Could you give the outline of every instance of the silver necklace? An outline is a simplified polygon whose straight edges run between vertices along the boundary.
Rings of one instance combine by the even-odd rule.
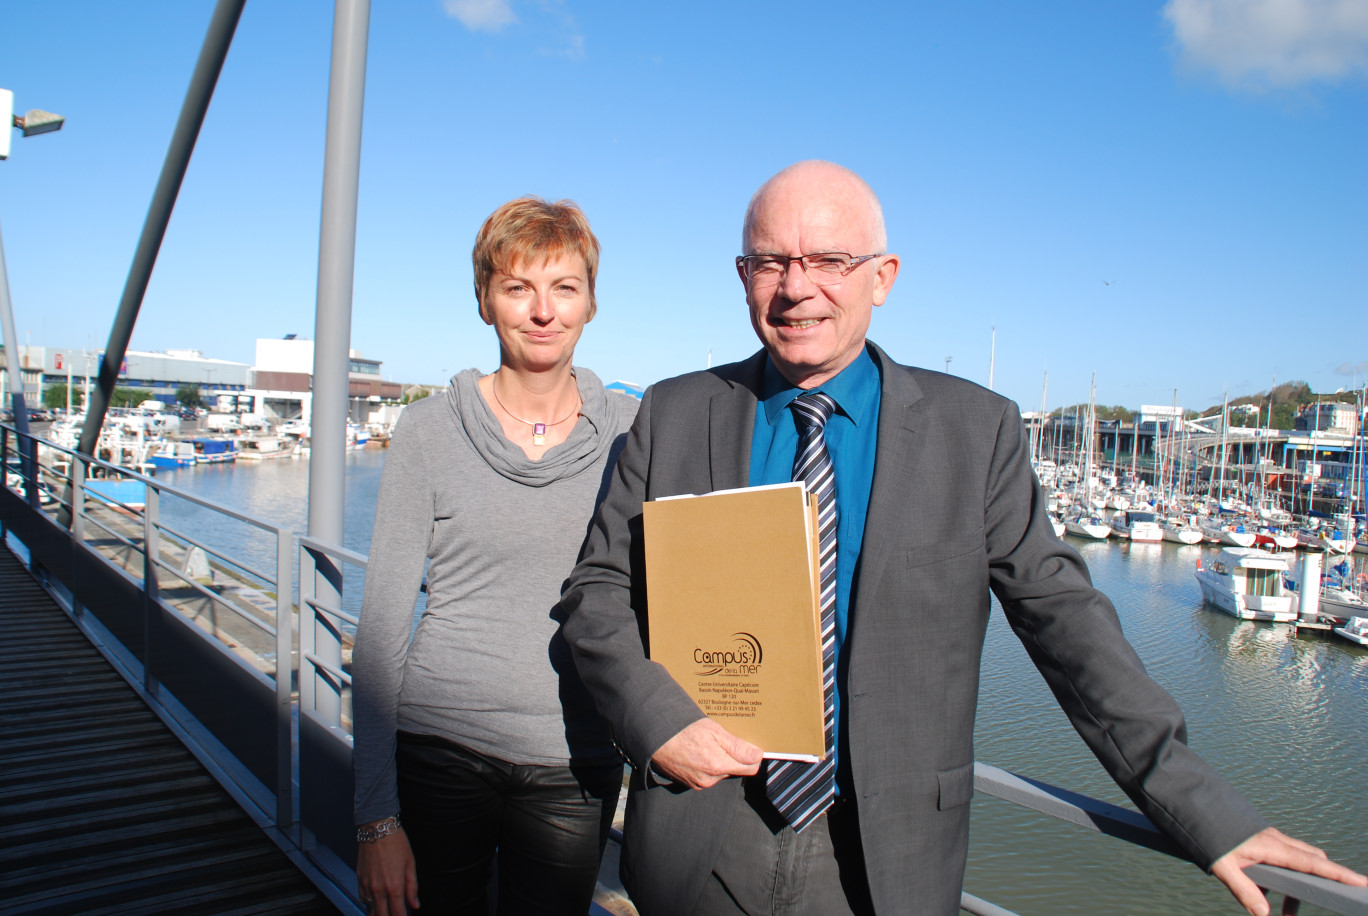
[[[533,446],[541,446],[545,444],[545,436],[548,428],[562,424],[574,416],[578,416],[581,400],[576,391],[576,400],[570,411],[560,419],[549,423],[530,421],[513,414],[503,403],[497,394],[496,380],[499,373],[495,372],[496,379],[491,379],[491,391],[498,406],[511,418],[533,428]]]

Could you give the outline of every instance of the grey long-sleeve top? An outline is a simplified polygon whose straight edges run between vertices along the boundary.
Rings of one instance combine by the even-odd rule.
[[[607,728],[582,685],[553,615],[563,581],[573,567],[595,505],[637,410],[634,398],[607,392],[593,372],[575,369],[583,407],[568,439],[534,462],[504,436],[499,422],[477,389],[478,369],[456,375],[445,393],[408,405],[396,426],[383,471],[353,662],[355,822],[367,823],[399,812],[395,778],[396,730],[437,735],[507,762],[548,765],[616,759]],[[428,575],[428,605],[414,630],[413,616],[425,565]]]

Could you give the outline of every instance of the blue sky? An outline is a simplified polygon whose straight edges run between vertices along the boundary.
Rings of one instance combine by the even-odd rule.
[[[585,332],[576,359],[604,377],[643,383],[747,355],[757,347],[732,264],[747,198],[770,174],[801,158],[829,158],[862,173],[881,197],[902,275],[869,334],[900,360],[988,382],[992,329],[996,326],[995,388],[1035,410],[1047,369],[1049,407],[1086,400],[1093,371],[1101,404],[1179,403],[1195,409],[1295,378],[1328,392],[1368,380],[1368,4],[1358,0],[1174,0],[1170,2],[650,4],[581,0],[385,0],[371,9],[352,343],[398,381],[438,382],[464,367],[495,368],[498,345],[474,309],[468,251],[481,220],[500,202],[525,193],[579,201],[603,243],[598,316]],[[19,342],[58,347],[104,346],[145,214],[214,4],[208,0],[4,4],[0,86],[14,91],[16,109],[45,108],[68,118],[61,133],[15,141],[0,169],[0,215]],[[256,337],[312,336],[332,5],[321,0],[252,1],[242,17],[133,337],[134,349],[199,348],[209,357],[251,362]]]

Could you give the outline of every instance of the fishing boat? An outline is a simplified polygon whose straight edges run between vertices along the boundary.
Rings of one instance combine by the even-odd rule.
[[[156,468],[163,469],[169,469],[191,467],[197,463],[194,445],[189,442],[174,440],[165,440],[148,455],[147,463]]]
[[[230,463],[236,460],[237,454],[237,443],[232,439],[209,438],[197,438],[188,440],[194,449],[196,462],[201,464],[224,463]]]
[[[1297,617],[1291,606],[1292,598],[1284,590],[1283,577],[1289,572],[1286,560],[1276,554],[1253,548],[1227,547],[1204,567],[1199,559],[1195,575],[1205,602],[1239,619],[1289,623]]]
[[[242,437],[237,441],[238,449],[237,454],[239,459],[252,461],[288,458],[292,455],[295,445],[294,441],[286,437],[268,435]]]

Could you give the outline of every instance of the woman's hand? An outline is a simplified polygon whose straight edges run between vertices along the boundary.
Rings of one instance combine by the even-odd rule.
[[[359,843],[356,870],[361,901],[374,916],[404,916],[406,903],[409,908],[416,909],[420,907],[414,857],[405,833],[400,829],[371,843]]]

